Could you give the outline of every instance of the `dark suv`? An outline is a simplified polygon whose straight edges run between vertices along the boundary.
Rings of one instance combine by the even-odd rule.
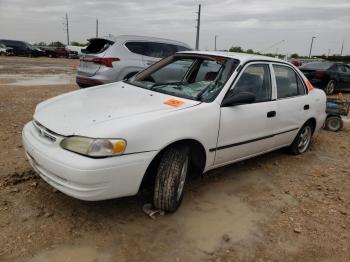
[[[30,44],[28,42],[15,40],[10,40],[0,39],[0,43],[1,43],[8,47],[11,47],[14,55],[23,56],[29,56],[33,57],[44,56],[45,54],[46,53],[39,49],[34,47]]]

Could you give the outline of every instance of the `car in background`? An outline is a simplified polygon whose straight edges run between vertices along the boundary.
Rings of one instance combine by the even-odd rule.
[[[177,52],[191,50],[190,46],[184,43],[172,40],[159,38],[138,36],[123,35],[118,37],[98,38],[93,38],[89,40],[89,45],[82,52],[76,78],[77,83],[81,88],[114,82],[129,78],[145,68],[165,57],[172,55]]]
[[[24,148],[29,162],[42,179],[65,194],[79,199],[93,201],[135,195],[144,181],[151,181],[153,186],[153,205],[156,209],[174,213],[182,201],[187,178],[191,175],[199,175],[207,171],[287,146],[292,154],[301,154],[307,152],[313,137],[323,125],[326,117],[326,96],[324,92],[313,87],[298,69],[285,61],[269,57],[237,53],[192,51],[177,53],[154,64],[127,80],[64,94],[40,103],[36,108],[33,119],[25,125],[22,134]]]
[[[43,47],[44,50],[46,54],[46,56],[53,58],[78,58],[78,52],[69,50],[65,47]]]
[[[0,39],[0,43],[3,44],[8,47],[11,47],[14,55],[21,56],[27,56],[34,57],[45,56],[45,52],[42,50],[34,47],[30,44],[28,42],[16,40],[12,40]]]
[[[343,63],[337,62],[330,62],[311,62],[303,65],[299,68],[314,86],[318,88],[323,89],[327,95],[330,95],[337,91],[350,91],[350,66]]]
[[[7,47],[7,46],[1,43],[0,44],[0,55],[12,55],[13,53],[13,49],[11,47]]]
[[[290,62],[292,64],[297,67],[300,67],[303,63],[302,62],[297,60],[294,60]]]

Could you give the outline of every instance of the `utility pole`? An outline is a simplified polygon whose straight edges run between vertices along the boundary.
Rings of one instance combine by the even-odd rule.
[[[68,15],[66,12],[65,21],[63,24],[65,26],[65,30],[67,35],[67,44],[68,46],[70,42],[69,39],[69,26]]]
[[[199,38],[200,28],[200,24],[201,8],[201,4],[199,4],[198,13],[197,11],[198,16],[197,19],[197,23],[196,30],[197,28],[196,39],[195,50],[199,50]]]
[[[344,42],[344,38],[342,42],[342,43],[340,56],[342,56],[343,52]]]
[[[313,35],[311,42],[309,56],[309,58],[311,58],[311,54],[313,45],[313,42],[316,37],[314,36]]]
[[[217,48],[217,39],[218,35],[215,35],[215,42],[214,49],[216,52]]]
[[[98,36],[98,19],[96,19],[96,39]]]

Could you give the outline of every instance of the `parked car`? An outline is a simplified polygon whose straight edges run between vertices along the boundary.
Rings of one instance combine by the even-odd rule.
[[[82,47],[83,46],[70,46],[72,45],[64,47],[66,48],[66,49],[70,54],[70,58],[79,58],[82,53],[81,51],[82,49],[86,49],[86,46]]]
[[[50,57],[51,58],[79,58],[78,52],[76,51],[70,50],[67,46],[65,47],[50,47],[46,46],[48,47],[42,47],[42,48],[45,52],[46,56]]]
[[[130,36],[125,35],[121,36],[108,38],[94,38],[89,40],[90,44],[86,48],[82,50],[83,54],[81,55],[76,80],[77,84],[81,87],[86,87],[104,84],[114,82],[128,78],[132,76],[143,69],[165,57],[169,56],[179,51],[186,51],[191,49],[187,44],[180,42],[166,39],[138,36]]]
[[[43,48],[45,52],[46,56],[53,58],[63,57],[64,58],[68,58],[69,56],[69,54],[64,47],[43,47]]]
[[[290,62],[292,64],[297,67],[300,67],[303,63],[302,62],[297,60],[294,60]]]
[[[39,49],[34,47],[30,44],[28,42],[15,40],[8,40],[0,39],[0,43],[3,44],[8,47],[11,47],[14,55],[21,56],[29,56],[33,57],[44,56],[45,54],[45,52]]]
[[[350,91],[350,66],[343,63],[335,62],[311,62],[303,65],[299,68],[315,87],[319,88],[324,90],[327,95],[331,95],[336,91]]]
[[[0,55],[12,55],[13,53],[13,49],[10,47],[5,46],[4,44],[0,43]]]
[[[174,212],[181,203],[187,177],[280,148],[288,147],[293,154],[300,154],[307,151],[312,138],[323,125],[326,117],[326,97],[323,91],[314,88],[298,69],[285,61],[268,57],[225,52],[192,52],[179,52],[156,63],[127,80],[64,94],[40,103],[36,108],[33,120],[26,124],[22,133],[25,152],[34,170],[48,183],[67,195],[84,200],[100,200],[133,195],[137,193],[142,183],[146,181],[154,181],[154,208]]]

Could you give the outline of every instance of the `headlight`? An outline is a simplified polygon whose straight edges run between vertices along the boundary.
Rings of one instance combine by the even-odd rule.
[[[77,136],[74,136],[63,139],[60,144],[62,148],[74,152],[84,155],[94,157],[104,157],[120,155],[124,153],[126,146],[126,141],[122,139],[97,139]]]

